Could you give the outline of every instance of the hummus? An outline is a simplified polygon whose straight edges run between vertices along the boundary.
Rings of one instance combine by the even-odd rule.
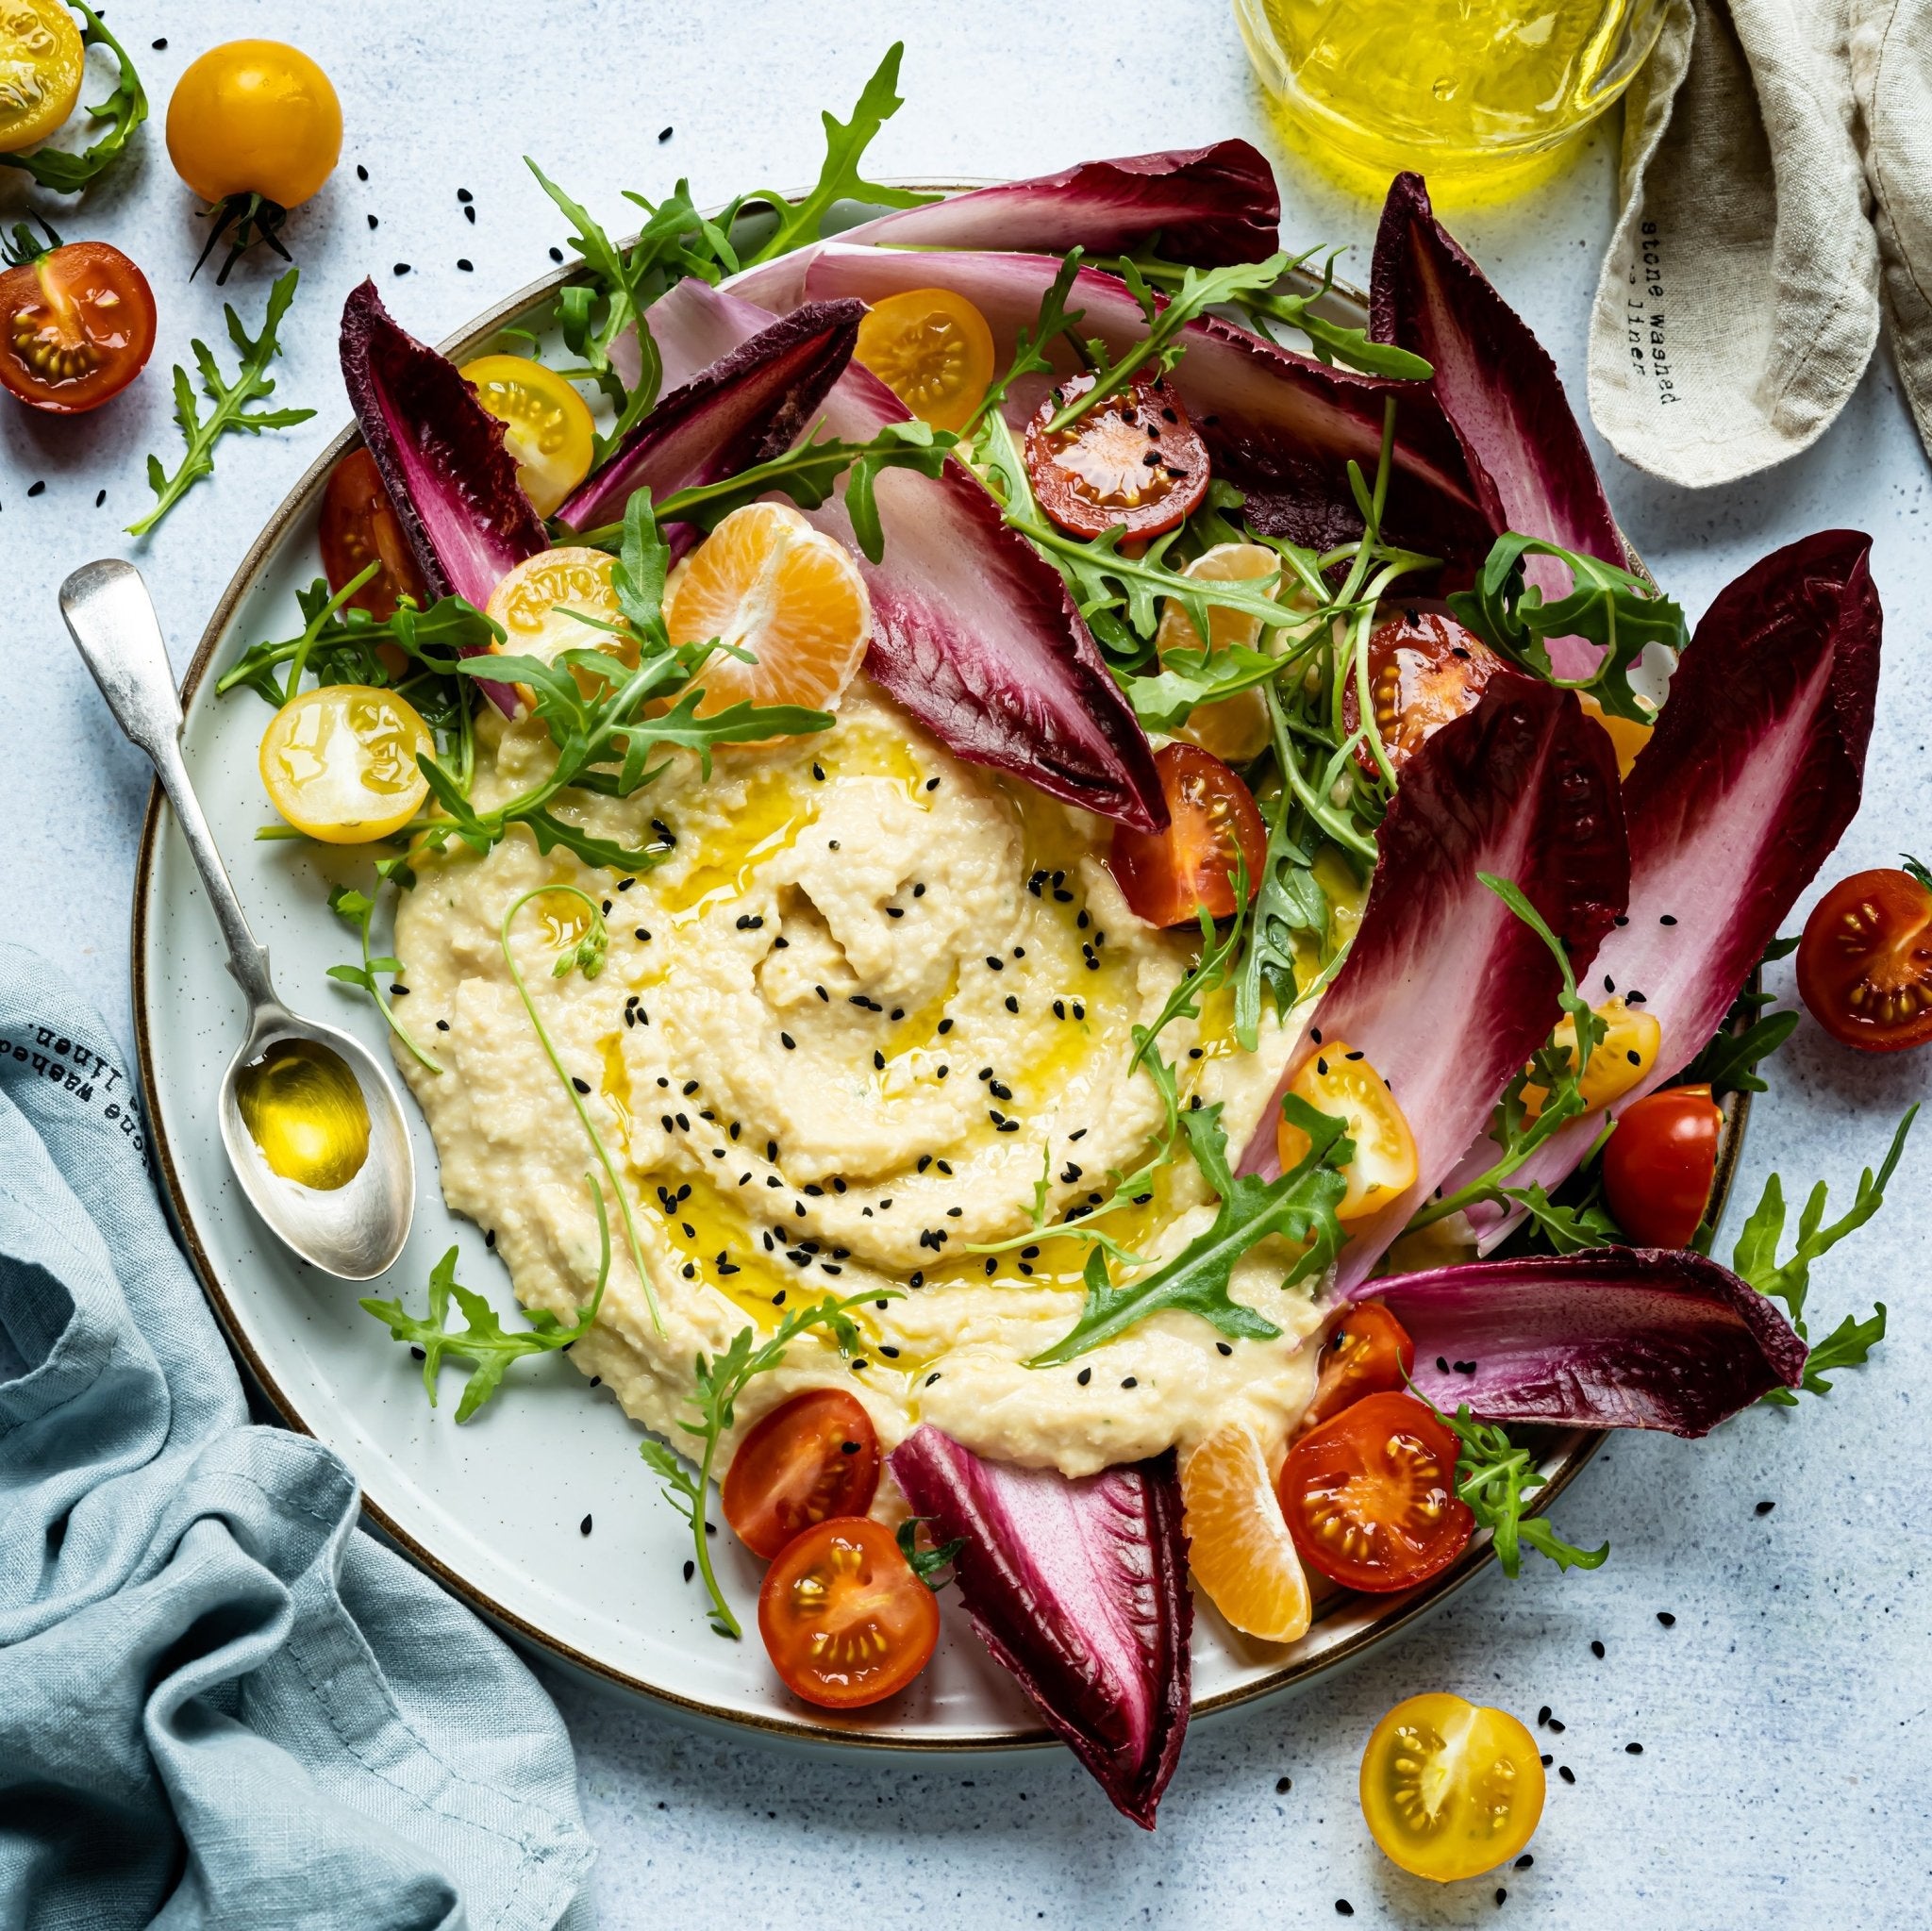
[[[398,1057],[434,1133],[447,1204],[488,1229],[524,1304],[570,1319],[591,1293],[598,1260],[591,1146],[522,1007],[497,941],[504,909],[532,887],[572,883],[603,906],[610,944],[599,976],[551,976],[557,951],[582,934],[583,907],[562,893],[520,913],[511,940],[532,996],[630,1191],[658,1319],[632,1263],[613,1203],[610,1278],[596,1328],[571,1355],[642,1424],[682,1445],[695,1357],[824,1295],[880,1291],[860,1312],[862,1360],[807,1335],[739,1403],[738,1428],[802,1388],[836,1384],[865,1402],[886,1450],[924,1419],[983,1455],[1076,1475],[1192,1442],[1226,1420],[1250,1423],[1274,1459],[1312,1388],[1315,1300],[1280,1285],[1293,1254],[1271,1240],[1240,1261],[1231,1291],[1283,1329],[1279,1340],[1226,1342],[1196,1316],[1164,1312],[1062,1367],[1026,1368],[1077,1319],[1086,1243],[1060,1238],[975,1253],[1099,1203],[1147,1157],[1164,1115],[1153,1082],[1129,1067],[1134,1025],[1153,1024],[1196,945],[1137,921],[1102,863],[1107,824],[948,754],[860,680],[825,734],[720,753],[708,779],[687,756],[629,801],[570,793],[558,807],[602,837],[665,850],[658,866],[625,877],[538,849],[521,827],[481,858],[458,846],[423,861],[395,923],[412,1028],[444,1066],[439,1077]],[[1160,1035],[1188,1098],[1223,1103],[1229,1146],[1239,1154],[1274,1084],[1288,1039],[1270,1019],[1253,1056],[1235,1049],[1225,992]],[[1212,1222],[1215,1196],[1184,1149],[1137,1204],[1108,1216],[1114,1236],[1149,1260],[1170,1257]],[[551,755],[541,724],[480,720],[475,796],[484,807],[528,786]]]

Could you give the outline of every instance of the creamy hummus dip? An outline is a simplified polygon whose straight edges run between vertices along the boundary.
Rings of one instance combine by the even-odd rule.
[[[1046,1238],[986,1255],[974,1247],[1008,1240],[1102,1201],[1145,1159],[1164,1120],[1155,1084],[1129,1065],[1134,1025],[1153,1024],[1197,947],[1197,935],[1149,928],[1129,912],[1103,862],[1108,824],[948,754],[859,679],[827,733],[720,753],[708,779],[686,755],[629,801],[568,793],[559,809],[625,848],[668,847],[658,867],[623,876],[537,847],[522,827],[480,859],[459,846],[425,859],[396,918],[412,1027],[446,1069],[439,1077],[398,1057],[435,1136],[447,1204],[489,1230],[524,1304],[571,1319],[593,1290],[598,1257],[591,1146],[523,1008],[498,946],[504,910],[532,887],[575,884],[604,907],[610,948],[598,976],[551,976],[557,952],[582,933],[586,914],[566,893],[537,899],[518,916],[511,941],[539,1011],[628,1187],[662,1327],[655,1323],[613,1207],[611,1274],[597,1326],[571,1354],[637,1421],[681,1446],[696,1357],[827,1293],[880,1292],[859,1314],[868,1347],[855,1362],[808,1334],[739,1402],[738,1429],[803,1388],[835,1384],[861,1399],[887,1450],[924,1420],[983,1455],[1076,1475],[1194,1441],[1224,1421],[1253,1426],[1274,1462],[1313,1386],[1316,1297],[1280,1287],[1294,1253],[1272,1239],[1241,1259],[1231,1291],[1283,1330],[1278,1340],[1227,1342],[1197,1316],[1168,1311],[1061,1367],[1025,1367],[1076,1321],[1085,1242]],[[1160,1050],[1180,1067],[1183,1101],[1218,1102],[1237,1157],[1273,1089],[1292,1034],[1265,1019],[1257,1054],[1237,1050],[1224,992],[1162,1032]],[[1141,1200],[1103,1223],[1133,1252],[1158,1261],[1212,1222],[1215,1195],[1183,1147]],[[485,807],[533,783],[552,757],[542,725],[482,715],[475,797]]]

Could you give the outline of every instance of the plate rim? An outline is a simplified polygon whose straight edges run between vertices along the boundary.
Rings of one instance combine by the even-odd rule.
[[[575,1671],[685,1716],[791,1742],[913,1755],[978,1754],[1058,1747],[1060,1740],[1045,1726],[928,1738],[847,1727],[813,1717],[769,1714],[725,1707],[655,1683],[591,1655],[535,1623],[460,1573],[375,1500],[358,1476],[361,1511],[393,1547],[489,1623]],[[253,1344],[191,1216],[161,1111],[151,1050],[149,1005],[156,989],[146,968],[156,866],[166,807],[157,781],[150,786],[138,845],[130,935],[132,1015],[141,1097],[165,1206],[229,1349],[283,1427],[325,1442],[281,1387]],[[1278,1664],[1257,1678],[1191,1702],[1191,1722],[1280,1694],[1361,1657],[1444,1603],[1495,1559],[1487,1537],[1476,1540],[1445,1573],[1390,1602],[1389,1609],[1314,1655]],[[282,498],[247,549],[208,615],[178,690],[184,715],[199,690],[242,603],[338,461],[360,438],[353,415]],[[439,352],[459,360],[572,279],[579,267],[567,263],[503,297],[437,344]],[[1528,1512],[1540,1515],[1564,1492],[1604,1443],[1604,1430],[1561,1430],[1540,1465],[1559,1462]],[[1724,1124],[1712,1196],[1720,1219],[1728,1200],[1748,1121],[1751,1094],[1735,1091],[1724,1100]],[[889,186],[951,194],[1001,182],[988,178],[896,178]],[[1350,284],[1336,280],[1332,294],[1367,311],[1367,296]]]

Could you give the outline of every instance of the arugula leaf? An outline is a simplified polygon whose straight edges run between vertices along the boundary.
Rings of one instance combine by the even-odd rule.
[[[1589,691],[1607,713],[1649,724],[1657,712],[1632,690],[1627,675],[1651,642],[1681,652],[1690,640],[1682,609],[1642,579],[1616,566],[1513,531],[1495,539],[1474,591],[1454,592],[1447,599],[1456,617],[1501,653],[1559,688]],[[1545,641],[1570,635],[1602,645],[1604,654],[1590,675],[1576,680],[1556,676]],[[1546,604],[1539,588],[1524,585],[1524,560],[1536,555],[1562,560],[1574,578],[1570,593]]]
[[[1881,1207],[1919,1108],[1915,1103],[1903,1115],[1876,1175],[1868,1168],[1861,1173],[1852,1207],[1829,1226],[1824,1224],[1828,1194],[1825,1182],[1817,1182],[1801,1212],[1793,1252],[1781,1263],[1776,1257],[1786,1227],[1787,1212],[1780,1177],[1772,1174],[1733,1250],[1732,1270],[1756,1290],[1783,1303],[1800,1338],[1809,1339],[1804,1315],[1811,1263],[1872,1219]],[[1832,1384],[1823,1378],[1826,1372],[1865,1362],[1871,1348],[1886,1332],[1886,1310],[1880,1303],[1863,1323],[1849,1316],[1807,1356],[1801,1389],[1815,1394],[1829,1393]],[[1763,1398],[1773,1405],[1792,1406],[1796,1398],[1792,1390],[1776,1389]]]
[[[1793,1009],[1764,1014],[1737,1033],[1727,1028],[1717,1033],[1679,1077],[1677,1084],[1707,1083],[1716,1094],[1736,1090],[1763,1093],[1769,1086],[1757,1074],[1758,1065],[1784,1044],[1799,1023],[1800,1014]]]
[[[153,530],[200,476],[213,473],[213,447],[223,435],[236,431],[257,436],[264,430],[286,428],[309,420],[317,411],[307,408],[249,409],[247,405],[267,398],[276,386],[266,371],[280,349],[275,333],[293,298],[300,272],[292,267],[274,282],[260,332],[251,339],[232,305],[224,305],[230,337],[240,355],[240,369],[232,384],[223,378],[212,352],[198,339],[191,344],[205,391],[214,406],[206,422],[202,420],[188,373],[177,363],[173,374],[175,416],[188,446],[180,468],[170,477],[156,456],[148,457],[147,475],[158,501],[146,516],[128,527],[126,533],[139,537]]]
[[[792,1341],[810,1329],[827,1332],[842,1355],[850,1358],[859,1355],[863,1341],[849,1311],[885,1297],[878,1290],[866,1290],[842,1300],[827,1296],[815,1305],[791,1310],[761,1345],[750,1325],[739,1330],[724,1353],[711,1360],[702,1353],[696,1355],[694,1409],[679,1419],[679,1427],[703,1444],[694,1468],[665,1443],[650,1439],[640,1444],[641,1457],[665,1481],[667,1497],[692,1526],[696,1566],[708,1590],[713,1632],[724,1638],[740,1639],[742,1631],[718,1583],[710,1560],[706,1514],[715,1458],[724,1434],[734,1424],[735,1400],[753,1378],[778,1366]]]
[[[110,124],[101,138],[77,154],[44,145],[30,154],[0,153],[0,164],[24,170],[42,188],[62,194],[80,192],[117,161],[132,133],[148,116],[148,99],[128,54],[85,0],[68,0],[68,4],[83,17],[82,48],[100,44],[113,54],[118,67],[117,85],[104,100],[84,109],[90,122]]]
[[[1183,724],[1196,707],[1272,681],[1283,668],[1281,658],[1236,643],[1213,650],[1186,648],[1167,652],[1158,674],[1129,676],[1124,686],[1141,723],[1148,729],[1171,733]]]
[[[1456,1436],[1459,1443],[1457,1493],[1474,1512],[1477,1527],[1491,1531],[1494,1550],[1504,1573],[1512,1579],[1518,1574],[1523,1545],[1538,1551],[1565,1572],[1574,1567],[1591,1570],[1601,1567],[1610,1552],[1607,1541],[1594,1551],[1586,1551],[1562,1540],[1546,1519],[1524,1516],[1525,1499],[1548,1480],[1536,1467],[1528,1452],[1513,1443],[1502,1426],[1477,1421],[1467,1405],[1459,1405],[1453,1417],[1437,1408],[1410,1384],[1410,1392],[1418,1395]]]
[[[1272,1181],[1230,1172],[1218,1104],[1190,1111],[1181,1116],[1196,1161],[1222,1201],[1213,1224],[1175,1257],[1141,1280],[1115,1289],[1108,1281],[1106,1254],[1094,1248],[1085,1269],[1086,1300],[1080,1317],[1066,1336],[1025,1364],[1033,1369],[1058,1365],[1119,1337],[1150,1315],[1172,1307],[1197,1314],[1227,1339],[1275,1339],[1281,1330],[1258,1313],[1231,1298],[1228,1290],[1234,1265],[1250,1248],[1271,1234],[1309,1244],[1281,1284],[1285,1290],[1327,1267],[1345,1239],[1334,1210],[1347,1188],[1340,1169],[1354,1156],[1343,1122],[1323,1114],[1291,1092],[1282,1101],[1283,1115],[1309,1138],[1309,1150],[1291,1171]]]
[[[1066,301],[1077,276],[1085,251],[1077,245],[1067,253],[1042,298],[1033,324],[1019,330],[1014,355],[1005,373],[991,384],[960,432],[965,439],[975,439],[1002,407],[1013,384],[1028,374],[1053,375],[1052,365],[1046,352],[1049,342],[1063,335],[1076,341],[1072,333],[1084,316],[1084,310],[1067,311]]]
[[[328,907],[359,930],[361,965],[342,964],[327,968],[327,977],[366,990],[374,1000],[387,1025],[411,1055],[429,1073],[440,1075],[444,1070],[422,1048],[397,1018],[377,974],[393,975],[402,972],[401,962],[393,957],[371,957],[371,926],[376,900],[354,888],[338,886],[328,893]],[[375,860],[378,886],[394,881],[400,889],[408,889],[415,883],[406,857],[400,855]]]
[[[860,202],[891,209],[921,207],[942,197],[894,188],[866,179],[858,170],[865,149],[903,103],[896,91],[904,42],[894,42],[864,88],[848,123],[841,124],[828,111],[821,112],[827,150],[816,186],[795,205],[780,194],[768,191],[748,198],[767,203],[778,213],[777,225],[745,265],[766,261],[820,239],[826,215],[841,201]]]
[[[1624,1233],[1601,1204],[1593,1201],[1574,1207],[1554,1201],[1540,1183],[1532,1183],[1523,1189],[1498,1188],[1498,1196],[1524,1209],[1529,1226],[1541,1234],[1553,1253],[1565,1255],[1624,1241]]]
[[[923,1549],[918,1545],[918,1529],[928,1518],[913,1516],[902,1522],[895,1532],[895,1540],[914,1574],[936,1594],[953,1578],[937,1573],[941,1570],[949,1568],[967,1545],[968,1538],[960,1536],[943,1544]]]
[[[511,1362],[525,1356],[558,1351],[586,1337],[594,1325],[608,1280],[610,1257],[609,1230],[603,1196],[593,1175],[586,1174],[600,1229],[600,1259],[594,1292],[574,1325],[566,1326],[545,1309],[526,1309],[529,1330],[506,1334],[489,1300],[458,1284],[454,1275],[459,1249],[451,1245],[433,1270],[429,1283],[429,1312],[426,1319],[408,1315],[399,1299],[360,1298],[358,1306],[388,1326],[393,1339],[423,1350],[425,1386],[431,1407],[438,1406],[437,1376],[445,1354],[473,1364],[456,1413],[457,1423],[462,1424],[497,1393]],[[453,1295],[468,1324],[454,1334],[445,1327],[449,1301]]]

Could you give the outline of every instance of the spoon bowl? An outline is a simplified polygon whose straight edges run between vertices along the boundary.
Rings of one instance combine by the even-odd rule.
[[[156,613],[139,573],[125,561],[107,559],[84,566],[68,576],[59,592],[62,617],[124,734],[149,757],[176,817],[227,946],[227,967],[248,1002],[247,1031],[224,1077],[218,1098],[219,1126],[236,1178],[262,1221],[303,1259],[339,1278],[362,1281],[382,1273],[399,1256],[409,1232],[416,1191],[413,1153],[400,1096],[391,1074],[367,1048],[349,1035],[291,1012],[273,990],[266,950],[254,940],[187,774],[180,747],[182,714]],[[273,1048],[301,1042],[333,1057],[357,1088],[368,1124],[367,1148],[340,1184],[308,1185],[277,1170],[243,1114],[242,1091]]]

